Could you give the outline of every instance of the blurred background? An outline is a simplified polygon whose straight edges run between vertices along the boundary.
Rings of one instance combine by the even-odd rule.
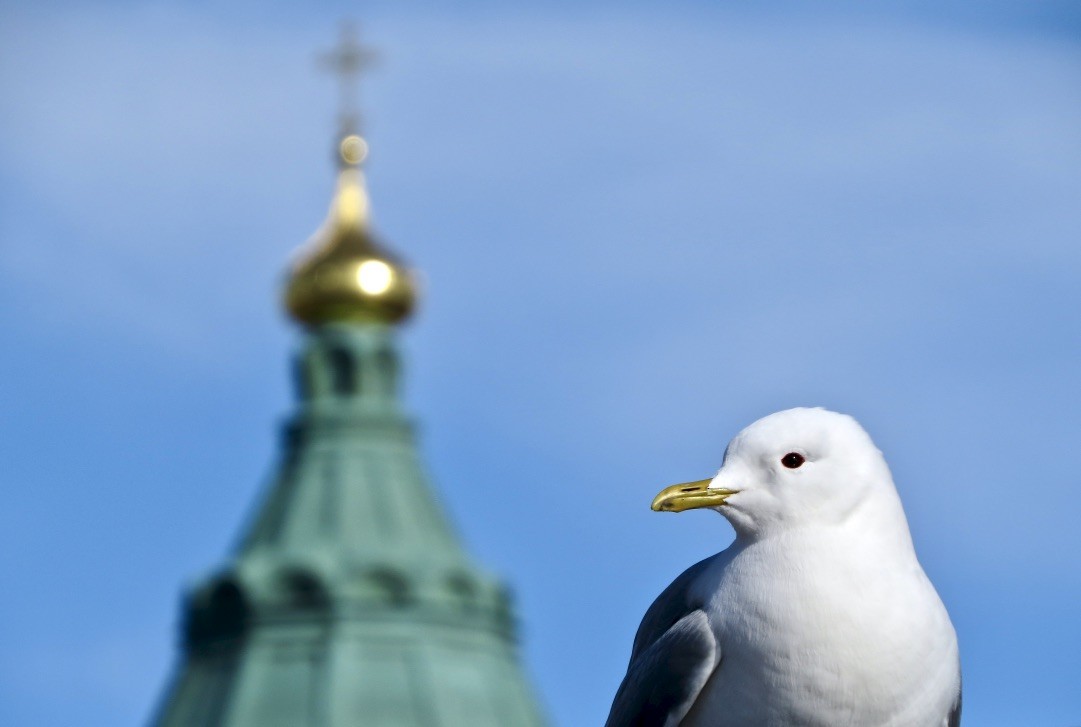
[[[286,262],[323,219],[333,183],[336,83],[316,69],[315,56],[335,43],[339,20],[352,17],[382,60],[361,84],[375,227],[425,275],[420,311],[406,333],[408,403],[422,423],[423,450],[447,508],[477,559],[508,578],[518,593],[525,661],[556,726],[600,725],[624,671],[636,625],[653,597],[685,566],[729,544],[731,528],[709,512],[657,516],[647,506],[660,486],[712,474],[731,435],[777,408],[815,404],[855,414],[891,461],[922,561],[950,610],[962,643],[966,723],[983,727],[1081,724],[1081,467],[1081,323],[1081,6],[1067,1],[823,3],[430,2],[410,3],[0,3],[0,549],[0,723],[11,725],[141,725],[161,694],[175,654],[178,597],[182,583],[220,562],[276,461],[278,424],[291,408],[288,358],[299,337],[278,303]]]

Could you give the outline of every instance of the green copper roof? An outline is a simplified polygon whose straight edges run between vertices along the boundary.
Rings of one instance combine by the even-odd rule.
[[[153,723],[161,727],[339,727],[360,725],[466,727],[539,727],[545,723],[518,661],[512,605],[506,587],[469,560],[442,511],[420,463],[410,420],[401,412],[396,394],[399,364],[392,330],[386,326],[342,323],[312,329],[296,362],[301,405],[285,427],[282,464],[232,558],[185,594],[182,663]]]

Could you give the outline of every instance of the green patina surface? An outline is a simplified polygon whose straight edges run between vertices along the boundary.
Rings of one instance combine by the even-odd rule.
[[[506,586],[471,562],[441,509],[421,464],[410,419],[402,411],[397,394],[400,365],[392,327],[378,324],[331,323],[309,330],[296,362],[300,405],[285,427],[281,465],[232,557],[184,595],[181,662],[152,722],[160,727],[441,726],[540,727],[545,722],[517,656],[514,613]]]

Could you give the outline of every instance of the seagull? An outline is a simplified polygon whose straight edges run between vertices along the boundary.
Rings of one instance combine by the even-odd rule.
[[[737,536],[730,547],[686,569],[650,606],[636,635],[628,671],[614,699],[606,727],[958,727],[961,713],[961,675],[956,635],[946,609],[917,559],[904,512],[885,459],[854,418],[822,409],[797,408],[775,413],[748,426],[730,442],[716,477],[667,487],[654,498],[652,510],[672,512],[704,507],[719,512],[732,524]]]

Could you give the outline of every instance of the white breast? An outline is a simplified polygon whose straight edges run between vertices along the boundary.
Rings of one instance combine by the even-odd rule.
[[[809,727],[941,727],[957,693],[958,656],[955,633],[943,605],[912,554],[874,552],[861,543],[846,542],[844,534],[818,531],[808,534],[792,534],[732,551],[730,557],[723,557],[696,583],[695,592],[704,599],[721,651],[721,663],[683,723],[684,727],[755,727],[761,725],[799,725]]]

